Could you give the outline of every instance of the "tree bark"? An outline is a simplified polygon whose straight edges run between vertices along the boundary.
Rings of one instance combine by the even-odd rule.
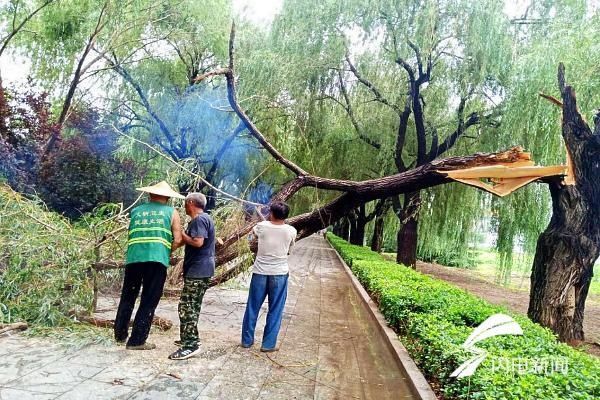
[[[418,239],[418,222],[421,199],[420,192],[413,192],[405,195],[405,204],[400,214],[401,218],[401,226],[397,234],[397,249],[396,262],[412,268],[416,268],[416,255]]]
[[[339,234],[338,236],[343,239],[348,241],[350,236],[350,222],[348,217],[346,217],[340,219],[338,225],[338,230]]]
[[[538,240],[531,278],[531,288],[528,315],[532,320],[549,328],[558,334],[560,340],[567,342],[584,340],[583,326],[584,306],[593,273],[593,266],[600,253],[600,184],[598,178],[600,174],[600,135],[593,133],[577,109],[575,94],[572,88],[564,84],[564,67],[560,64],[558,78],[563,101],[562,132],[574,169],[576,184],[571,186],[551,182],[550,189],[553,206],[553,213],[550,223]]]
[[[366,215],[365,204],[363,204],[354,211],[353,225],[351,225],[350,238],[350,243],[356,245],[363,246],[365,237],[365,228],[368,221]]]
[[[382,250],[384,229],[385,217],[384,215],[376,216],[373,233],[371,241],[371,250],[380,253]]]

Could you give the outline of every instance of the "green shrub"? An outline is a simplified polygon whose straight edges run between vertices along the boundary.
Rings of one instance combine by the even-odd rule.
[[[427,378],[446,399],[600,399],[600,360],[558,342],[553,333],[521,315],[512,313],[503,307],[493,305],[450,284],[386,260],[382,256],[363,247],[351,245],[336,236],[328,234],[328,239],[378,305],[390,326],[394,328],[412,357]],[[495,312],[511,315],[524,331],[522,336],[498,336],[487,339],[476,346],[488,351],[488,356],[472,377],[460,379],[451,378],[450,373],[473,355],[461,346],[472,330]],[[548,373],[510,373],[508,368],[502,368],[502,363],[510,362],[529,370],[528,362],[540,366],[556,360],[566,363],[568,370]]]
[[[0,184],[0,287],[0,323],[9,323],[19,321],[26,321],[33,327],[64,327],[76,324],[73,314],[85,314],[91,311],[93,296],[93,291],[90,267],[95,258],[94,243],[100,236],[116,227],[119,221],[108,221],[98,218],[103,224],[95,224],[91,217],[85,216],[87,225],[78,227],[59,214],[48,211],[44,204],[38,200],[25,197]],[[115,246],[107,246],[106,252],[110,252]],[[110,210],[105,212],[104,217],[111,215]],[[112,213],[116,213],[117,208],[113,206]],[[105,206],[103,211],[111,207]],[[111,255],[103,252],[103,256]]]

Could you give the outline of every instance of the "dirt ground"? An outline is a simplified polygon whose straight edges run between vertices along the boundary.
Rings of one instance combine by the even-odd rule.
[[[504,287],[488,281],[476,276],[474,271],[447,267],[437,264],[417,262],[417,270],[428,275],[447,281],[494,304],[503,305],[516,312],[526,314],[529,301],[528,284],[525,290],[517,290]],[[594,298],[588,300],[586,305],[584,323],[584,330],[586,339],[585,343],[581,344],[581,348],[591,354],[600,357],[600,303]]]

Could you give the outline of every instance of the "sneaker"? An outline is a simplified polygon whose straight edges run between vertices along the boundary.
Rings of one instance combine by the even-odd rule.
[[[275,352],[279,350],[277,347],[269,349],[267,348],[263,348],[261,347],[260,351],[263,352],[267,353],[271,352]]]
[[[243,348],[247,348],[245,349],[252,347],[253,344],[248,344],[240,343],[240,346]]]
[[[168,358],[172,360],[184,360],[194,356],[200,353],[200,347],[196,347],[195,349],[185,349],[181,348],[171,354],[170,354]]]
[[[152,350],[156,348],[156,345],[152,343],[147,343],[146,341],[146,343],[139,345],[127,345],[126,348],[128,350]]]
[[[172,343],[175,343],[173,344],[179,347],[181,347],[182,343],[182,341],[180,340],[176,340]]]

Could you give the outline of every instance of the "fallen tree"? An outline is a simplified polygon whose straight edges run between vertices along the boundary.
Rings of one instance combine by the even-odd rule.
[[[288,222],[298,229],[300,238],[305,237],[333,223],[357,207],[370,201],[413,192],[453,181],[447,172],[483,166],[518,165],[532,165],[529,155],[518,146],[500,153],[483,153],[459,157],[451,157],[439,160],[435,160],[404,172],[380,178],[362,181],[354,181],[326,178],[312,175],[279,152],[266,138],[247,115],[238,102],[235,78],[235,60],[234,55],[235,25],[232,26],[229,42],[229,67],[219,69],[208,75],[199,76],[195,82],[201,82],[205,77],[223,75],[227,81],[228,98],[230,105],[250,133],[275,160],[295,175],[295,178],[286,183],[272,199],[286,201],[302,188],[306,187],[345,192],[328,204],[314,211],[293,217]],[[255,219],[225,239],[223,244],[217,246],[217,263],[222,264],[234,259],[237,253],[229,248],[236,242],[247,235],[259,219]],[[562,174],[552,177],[543,177],[544,180],[561,180]]]
[[[229,66],[198,77],[196,83],[209,76],[225,75],[227,85],[229,103],[248,131],[275,160],[296,176],[286,183],[272,199],[287,200],[304,187],[343,192],[338,198],[315,210],[289,219],[289,223],[298,229],[299,238],[306,237],[346,216],[358,207],[371,201],[409,193],[458,180],[498,195],[504,195],[525,184],[535,181],[542,181],[550,185],[554,208],[554,214],[551,223],[539,240],[533,269],[529,314],[530,318],[552,329],[563,340],[583,339],[582,321],[584,305],[592,275],[592,268],[600,250],[600,228],[598,224],[600,198],[599,163],[589,162],[597,159],[600,146],[600,118],[596,118],[596,130],[592,132],[577,110],[574,91],[564,84],[564,68],[560,70],[559,79],[563,102],[563,134],[574,168],[575,186],[567,166],[546,167],[528,175],[521,170],[513,174],[518,168],[532,169],[532,162],[528,154],[518,147],[497,153],[481,153],[432,161],[402,173],[364,181],[354,181],[328,178],[312,175],[279,152],[253,123],[238,103],[235,83],[234,54],[235,27],[232,26],[229,44]],[[247,236],[260,218],[257,214],[244,226],[228,236],[217,247],[217,265],[223,265],[237,258],[239,253],[236,243]],[[509,174],[489,176],[489,182],[481,182],[486,174],[465,175],[452,173],[474,168],[491,166],[514,166]],[[235,261],[212,280],[213,285],[227,281],[243,270]],[[496,174],[499,168],[493,168]]]

